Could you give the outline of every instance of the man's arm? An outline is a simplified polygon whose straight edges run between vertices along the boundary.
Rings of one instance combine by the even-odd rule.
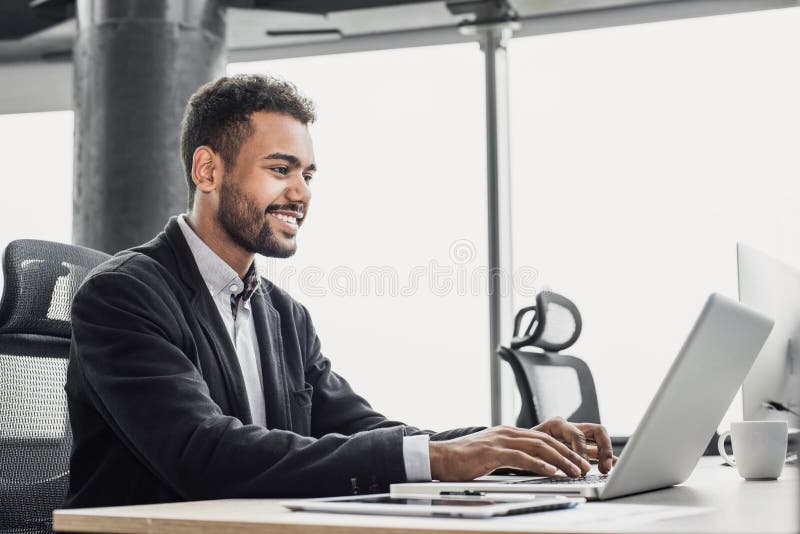
[[[376,425],[374,430],[351,435],[329,434],[316,439],[281,430],[271,430],[255,425],[244,425],[236,418],[224,415],[213,399],[196,365],[181,348],[186,342],[178,319],[183,312],[175,301],[163,297],[155,290],[164,283],[157,275],[140,279],[123,272],[113,271],[96,274],[84,283],[73,302],[72,319],[75,363],[85,379],[88,397],[113,431],[135,456],[168,486],[185,499],[206,499],[232,497],[302,496],[348,494],[355,486],[366,489],[404,480],[402,457],[403,426]]]

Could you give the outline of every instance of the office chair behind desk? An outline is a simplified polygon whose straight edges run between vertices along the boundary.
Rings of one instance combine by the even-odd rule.
[[[545,290],[536,296],[536,305],[521,309],[515,319],[514,335],[509,347],[498,347],[498,355],[511,366],[519,391],[522,403],[516,424],[520,427],[530,428],[551,417],[561,416],[571,422],[601,423],[595,383],[589,366],[579,357],[560,354],[560,351],[570,347],[577,341],[582,329],[582,320],[578,309],[571,301],[560,295]],[[612,437],[614,452],[618,455],[627,441],[627,437]]]
[[[0,308],[0,511],[0,533],[31,534],[51,532],[52,511],[61,505],[68,488],[68,472],[71,438],[64,387],[71,332],[70,321],[70,307],[74,294],[88,272],[107,259],[108,255],[82,247],[36,240],[17,240],[7,245],[3,257],[4,288]]]

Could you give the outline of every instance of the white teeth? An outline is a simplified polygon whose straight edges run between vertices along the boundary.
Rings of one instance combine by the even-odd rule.
[[[278,213],[273,213],[270,215],[272,215],[281,220],[288,223],[295,225],[297,224],[297,218]]]

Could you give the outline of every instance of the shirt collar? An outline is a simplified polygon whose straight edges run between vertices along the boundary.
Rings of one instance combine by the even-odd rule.
[[[213,297],[217,297],[221,292],[238,297],[246,302],[258,288],[260,284],[260,278],[255,260],[252,262],[244,280],[239,277],[236,271],[221,258],[195,233],[186,220],[186,215],[182,214],[176,219],[195,260],[201,275]]]

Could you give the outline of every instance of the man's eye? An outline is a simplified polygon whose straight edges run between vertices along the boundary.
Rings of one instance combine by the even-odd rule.
[[[312,182],[313,176],[311,175],[304,175],[304,177],[306,184],[308,184]]]
[[[288,167],[284,167],[283,166],[279,167],[274,167],[271,169],[283,175],[286,175],[288,172]]]

